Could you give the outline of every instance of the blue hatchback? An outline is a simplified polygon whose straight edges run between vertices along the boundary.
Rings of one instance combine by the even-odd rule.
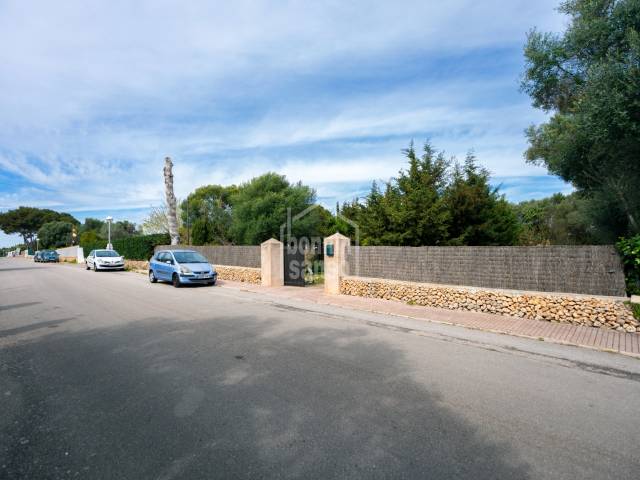
[[[158,281],[167,281],[172,283],[176,287],[189,284],[194,284],[215,285],[217,277],[217,273],[214,267],[210,264],[206,258],[196,251],[188,250],[165,250],[156,252],[150,261],[149,268],[149,279],[152,284]]]

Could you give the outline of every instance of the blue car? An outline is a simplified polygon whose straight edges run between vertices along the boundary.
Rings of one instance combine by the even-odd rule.
[[[55,262],[55,263],[59,262],[59,256],[57,252],[52,250],[46,250],[41,252],[40,259],[41,262]]]
[[[152,284],[158,281],[166,281],[170,282],[177,288],[183,285],[195,284],[206,285],[215,285],[217,277],[217,273],[214,268],[205,257],[196,251],[188,250],[165,250],[156,252],[149,262],[149,279]]]

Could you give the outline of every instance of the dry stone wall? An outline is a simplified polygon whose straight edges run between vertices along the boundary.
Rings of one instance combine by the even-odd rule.
[[[261,284],[261,272],[260,268],[241,267],[235,266],[216,265],[215,267],[218,274],[219,279],[239,282],[243,282],[255,284]]]
[[[634,319],[632,312],[621,299],[583,296],[559,295],[531,292],[519,292],[481,289],[379,279],[347,276],[342,278],[340,284],[340,293],[347,295],[394,300],[419,305],[456,310],[481,312],[554,322],[602,328],[628,332],[640,332],[640,323]]]

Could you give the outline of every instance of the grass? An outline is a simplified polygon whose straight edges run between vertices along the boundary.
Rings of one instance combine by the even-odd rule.
[[[308,285],[315,285],[324,284],[324,274],[322,273],[314,273],[313,276],[308,274],[305,275],[305,283]]]
[[[635,319],[640,321],[640,304],[628,302],[628,301],[624,303],[631,309]]]

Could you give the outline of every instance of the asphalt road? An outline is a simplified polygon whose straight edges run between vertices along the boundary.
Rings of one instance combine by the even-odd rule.
[[[640,474],[640,361],[622,356],[461,329],[279,299],[220,286],[177,289],[163,284],[150,285],[143,275],[121,272],[89,272],[74,266],[36,264],[19,259],[0,259],[0,479],[80,478],[101,479],[272,478],[589,479],[638,479]]]

